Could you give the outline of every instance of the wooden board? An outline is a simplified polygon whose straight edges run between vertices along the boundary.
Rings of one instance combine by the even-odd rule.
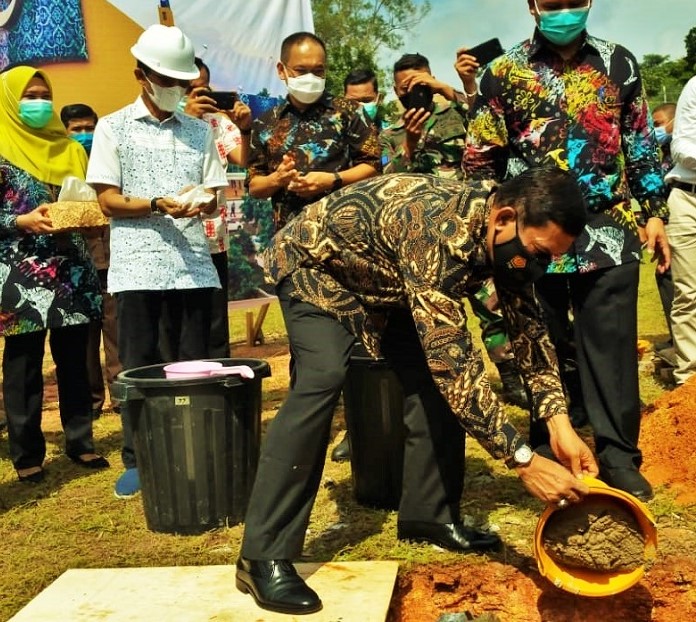
[[[235,588],[235,566],[206,566],[104,569],[69,569],[13,617],[9,622],[124,622],[180,621],[185,622],[270,622],[296,620],[311,622],[385,622],[399,563],[391,561],[367,562],[333,562],[321,564],[298,563],[295,567],[311,587],[317,591],[324,605],[320,612],[299,617],[269,612],[257,607],[251,596],[243,594]]]

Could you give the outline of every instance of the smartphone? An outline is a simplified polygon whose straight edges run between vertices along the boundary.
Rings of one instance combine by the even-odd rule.
[[[429,112],[432,109],[433,101],[433,96],[432,89],[427,85],[421,84],[417,84],[412,87],[408,93],[408,109],[417,109],[422,108]]]
[[[466,50],[465,54],[470,55],[475,57],[480,66],[488,65],[490,62],[504,53],[504,51],[498,38],[493,38],[482,43],[470,49]]]
[[[215,100],[217,108],[221,110],[230,110],[234,108],[234,105],[238,98],[237,92],[232,91],[211,91],[203,94]]]

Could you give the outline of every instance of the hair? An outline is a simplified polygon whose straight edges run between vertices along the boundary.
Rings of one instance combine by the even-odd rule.
[[[417,69],[430,71],[430,67],[428,59],[424,56],[418,53],[406,54],[396,61],[393,68],[393,73],[409,69]]]
[[[289,58],[291,48],[307,40],[313,41],[314,42],[321,46],[326,55],[326,47],[324,41],[313,33],[301,31],[292,34],[286,37],[281,44],[280,57],[281,62],[286,63]]]
[[[79,103],[63,106],[60,112],[60,118],[65,127],[67,127],[70,121],[75,119],[92,118],[96,124],[98,117],[95,111],[89,105]]]
[[[667,102],[657,106],[653,109],[653,113],[660,112],[664,112],[671,120],[675,116],[677,104],[672,102]]]
[[[577,237],[586,225],[587,219],[587,209],[582,192],[574,176],[570,173],[553,166],[532,167],[519,175],[502,183],[495,192],[494,202],[495,206],[511,206],[515,208],[524,226],[542,227],[550,221],[557,224],[565,233]]]
[[[343,81],[344,93],[349,85],[363,84],[369,82],[371,83],[376,93],[379,91],[377,78],[375,72],[369,69],[356,69],[347,74],[347,75]]]
[[[195,57],[194,59],[194,63],[199,70],[200,71],[201,71],[205,70],[207,73],[209,82],[211,78],[211,74],[209,66],[199,57]]]

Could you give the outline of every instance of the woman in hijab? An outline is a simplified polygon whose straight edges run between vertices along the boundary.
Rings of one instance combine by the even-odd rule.
[[[69,175],[84,179],[87,153],[79,143],[69,138],[53,107],[51,85],[44,72],[28,66],[19,66],[0,74],[0,332],[5,338],[3,357],[3,388],[11,457],[20,481],[39,482],[44,479],[45,440],[41,428],[43,389],[42,367],[46,334],[50,331],[49,342],[56,369],[60,416],[65,435],[65,452],[71,460],[86,468],[107,468],[108,462],[93,451],[91,404],[86,365],[87,340],[90,320],[99,318],[101,305],[97,275],[81,235],[76,233],[54,232],[46,204],[55,201],[64,178]]]

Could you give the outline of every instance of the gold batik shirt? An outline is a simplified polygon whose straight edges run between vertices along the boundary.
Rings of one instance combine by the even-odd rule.
[[[317,306],[334,317],[362,341],[373,357],[380,355],[380,327],[392,308],[410,309],[435,383],[468,433],[473,436],[496,458],[509,457],[519,438],[489,384],[481,354],[473,345],[463,301],[476,293],[493,272],[486,253],[487,201],[494,188],[486,181],[463,184],[457,181],[417,174],[391,174],[355,183],[310,205],[276,234],[263,256],[267,282],[277,284],[288,277],[293,286],[292,296]],[[555,354],[530,287],[522,296],[499,288],[499,295],[518,365],[532,396],[535,417],[544,418],[567,412]]]

